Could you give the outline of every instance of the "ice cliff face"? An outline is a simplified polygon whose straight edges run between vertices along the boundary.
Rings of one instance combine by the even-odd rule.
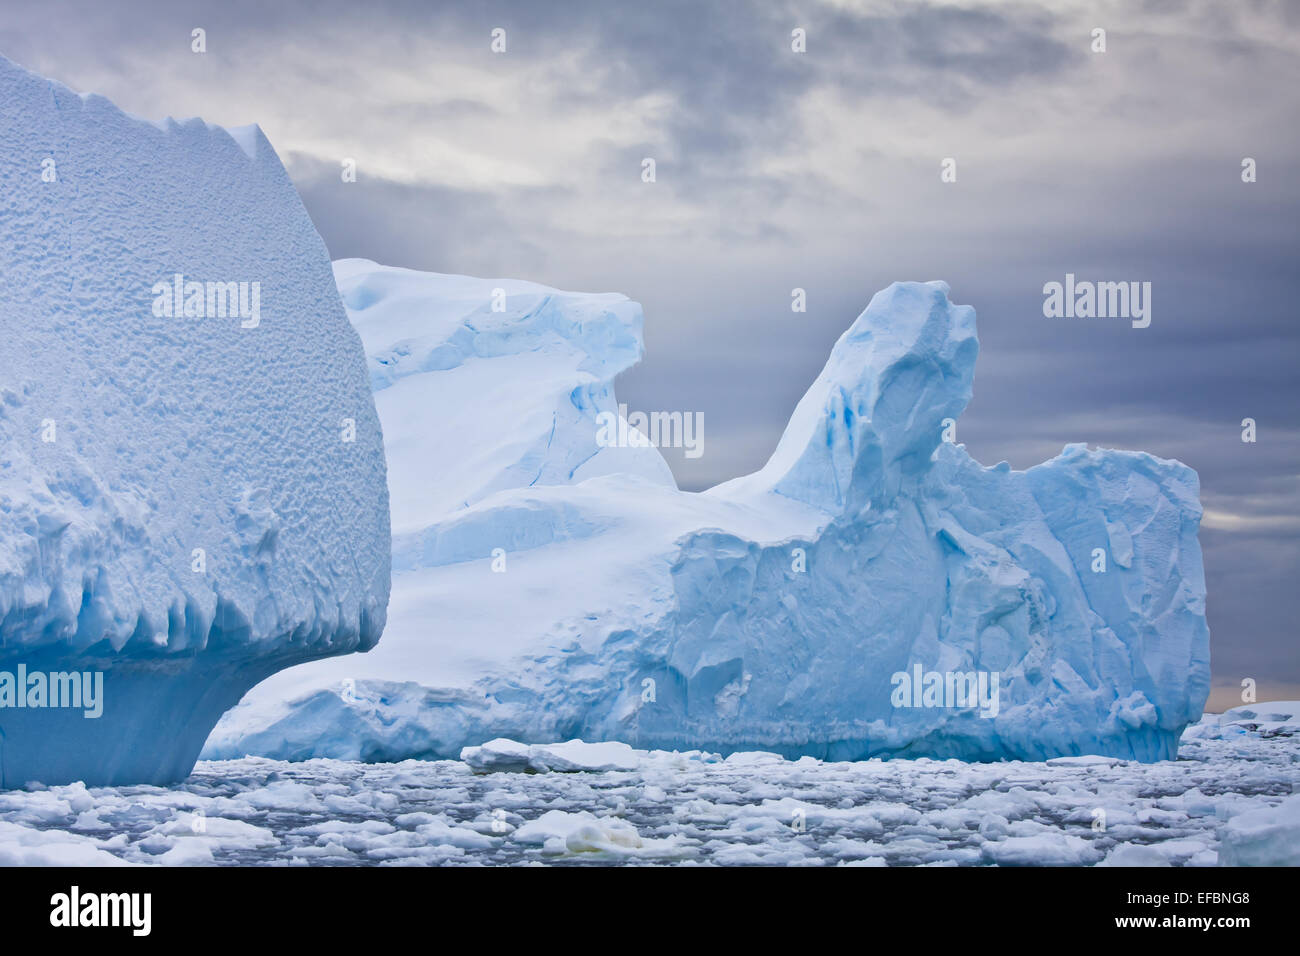
[[[1023,472],[980,465],[943,436],[969,400],[977,346],[973,309],[950,304],[944,283],[898,283],[880,293],[839,341],[763,470],[699,494],[679,492],[640,448],[634,466],[592,469],[590,478],[572,468],[591,448],[593,395],[609,405],[608,374],[639,354],[639,319],[611,323],[607,311],[633,316],[631,303],[530,290],[479,348],[458,347],[452,360],[407,360],[409,388],[441,397],[437,442],[421,442],[429,405],[378,392],[394,490],[394,525],[399,528],[389,634],[374,654],[286,671],[257,689],[219,724],[204,754],[379,759],[447,755],[497,736],[538,743],[577,737],[658,748],[755,749],[846,759],[883,755],[1036,759],[1089,752],[1150,761],[1174,756],[1180,731],[1202,712],[1209,676],[1196,473],[1179,463],[1070,444],[1057,458]],[[350,313],[365,339],[377,388],[396,341],[431,339],[411,355],[444,354],[445,341],[480,341],[479,320],[499,283],[440,276],[414,277],[360,262],[335,265]],[[507,384],[518,404],[546,409],[555,428],[541,447],[544,416],[498,415],[483,389]],[[456,494],[446,494],[434,460],[456,471]]]
[[[128,116],[99,96],[81,96],[0,59],[0,434],[0,784],[165,782],[186,776],[214,722],[258,680],[293,663],[372,647],[383,630],[390,579],[389,508],[382,438],[357,334],[345,319],[325,249],[272,148],[256,127],[229,131],[196,120],[150,124]],[[99,680],[98,717],[86,706],[52,706],[93,690]]]

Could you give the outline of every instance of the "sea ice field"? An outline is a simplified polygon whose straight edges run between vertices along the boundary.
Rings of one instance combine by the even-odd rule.
[[[527,745],[502,740],[463,751],[461,759],[373,764],[327,758],[294,763],[260,758],[202,762],[179,786],[43,787],[0,793],[0,864],[132,865],[566,865],[605,864],[882,866],[1033,865],[1197,866],[1300,863],[1300,747],[1295,704],[1268,704],[1207,716],[1184,734],[1177,759],[1150,763],[1087,756],[1039,762],[910,759],[825,762],[806,757],[791,761],[772,754],[641,751],[620,743]]]

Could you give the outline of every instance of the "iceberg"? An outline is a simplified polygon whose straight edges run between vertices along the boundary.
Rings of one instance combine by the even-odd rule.
[[[204,756],[385,760],[447,756],[500,737],[528,746],[569,740],[620,741],[641,749],[760,750],[834,760],[881,756],[1035,760],[1086,755],[1153,761],[1174,757],[1182,729],[1200,716],[1210,687],[1198,478],[1186,465],[1140,453],[1067,445],[1058,457],[1023,471],[979,464],[954,440],[953,425],[969,401],[978,346],[974,309],[951,303],[943,282],[897,282],[879,293],[838,341],[763,469],[700,493],[679,491],[654,447],[599,448],[597,417],[616,408],[612,378],[640,357],[641,310],[620,296],[580,296],[533,285],[413,272],[349,259],[335,264],[341,295],[364,342],[386,440],[393,511],[393,590],[386,641],[370,655],[312,663],[271,677],[221,720]]]
[[[1184,740],[1213,740],[1237,738],[1252,734],[1262,737],[1285,737],[1300,734],[1300,701],[1274,701],[1243,705],[1232,708],[1221,714],[1206,714],[1195,724],[1187,728],[1182,735]]]
[[[390,580],[391,544],[384,447],[361,344],[340,303],[327,253],[274,150],[257,127],[227,130],[196,120],[150,123],[127,115],[101,96],[82,96],[0,58],[0,250],[0,448],[0,787],[82,781],[92,786],[176,781],[188,775],[213,724],[259,680],[291,664],[373,647],[384,627]]]

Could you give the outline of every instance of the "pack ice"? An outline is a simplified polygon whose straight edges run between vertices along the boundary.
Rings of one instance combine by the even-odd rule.
[[[340,304],[327,254],[273,149],[257,127],[228,131],[197,120],[151,124],[126,115],[100,96],[82,96],[0,59],[0,341],[0,785],[82,780],[89,784],[160,783],[186,777],[215,721],[258,680],[293,663],[372,647],[383,629],[390,579],[391,545],[383,446],[360,343]]]
[[[394,582],[387,637],[373,653],[284,671],[259,687],[218,725],[204,756],[334,757],[373,760],[450,755],[498,736],[532,745],[579,738],[667,749],[764,750],[842,760],[878,755],[1038,759],[1091,753],[1150,761],[1174,756],[1181,729],[1199,716],[1209,690],[1197,475],[1185,465],[1142,454],[1068,445],[1057,458],[1024,471],[982,466],[943,436],[969,400],[977,347],[974,309],[950,303],[945,283],[896,283],[878,294],[837,343],[763,470],[697,494],[677,490],[656,448],[600,446],[599,417],[617,408],[611,382],[641,355],[641,310],[623,297],[576,295],[526,283],[417,273],[352,259],[334,264],[344,302],[365,344],[388,454],[394,530]],[[996,676],[995,707],[924,692],[931,678]],[[902,690],[902,674],[920,678],[915,692]]]

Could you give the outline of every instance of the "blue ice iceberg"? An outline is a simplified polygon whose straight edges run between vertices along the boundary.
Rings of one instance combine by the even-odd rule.
[[[290,664],[373,646],[384,626],[392,557],[384,450],[361,345],[339,301],[326,250],[270,144],[256,127],[229,131],[194,120],[151,124],[128,116],[101,97],[80,95],[0,60],[0,449],[0,787],[82,780],[91,785],[168,782],[187,776],[216,719],[260,679]]]
[[[1189,467],[1143,454],[1069,446],[1055,459],[1025,471],[982,466],[945,437],[969,400],[978,347],[973,308],[950,304],[945,283],[896,283],[878,294],[836,345],[764,469],[701,493],[683,493],[665,476],[655,448],[635,447],[601,465],[597,417],[615,406],[611,380],[640,356],[640,310],[620,297],[587,297],[519,284],[424,274],[354,260],[335,263],[343,298],[366,346],[387,442],[395,533],[393,594],[385,642],[370,654],[296,667],[263,683],[218,724],[204,755],[392,759],[444,756],[497,737],[526,742],[619,740],[641,748],[758,749],[843,760],[879,755],[1038,759],[1092,753],[1149,761],[1173,757],[1181,730],[1201,714],[1209,679],[1197,476]]]

